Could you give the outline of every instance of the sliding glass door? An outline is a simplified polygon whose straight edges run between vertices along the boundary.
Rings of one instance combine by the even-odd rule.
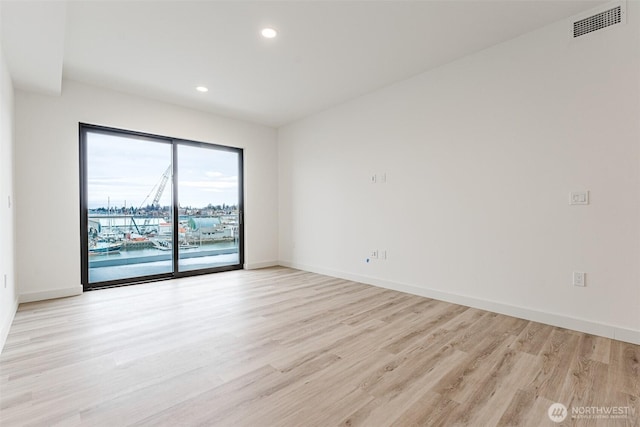
[[[242,190],[242,150],[234,148],[124,131],[89,125],[80,125],[81,215],[82,281],[86,289],[241,268],[243,263]]]
[[[239,181],[240,169],[239,154],[236,150],[204,149],[201,145],[181,144],[177,146],[178,194],[179,201],[178,208],[179,223],[178,234],[178,271],[182,272],[239,264],[240,220]]]
[[[163,241],[170,249],[173,233],[172,195],[170,181],[172,173],[172,145],[165,142],[112,133],[87,131],[85,135],[86,169],[86,208],[85,253],[88,264],[88,283],[110,282],[137,277],[162,275],[173,272],[172,256],[170,252],[156,250],[156,245]]]

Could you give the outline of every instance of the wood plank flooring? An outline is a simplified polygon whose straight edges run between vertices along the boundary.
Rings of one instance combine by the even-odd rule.
[[[81,296],[21,305],[0,359],[0,426],[309,426],[556,426],[640,426],[640,346],[352,282],[285,268],[275,268],[253,271],[238,271],[85,293]],[[553,423],[546,413],[555,401],[569,407],[569,416],[561,423]],[[618,418],[604,417],[611,406],[617,408]],[[582,408],[581,418],[572,419],[571,409]]]

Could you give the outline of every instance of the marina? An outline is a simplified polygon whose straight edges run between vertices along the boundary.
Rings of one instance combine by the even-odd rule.
[[[200,210],[191,214],[187,211],[179,217],[177,224],[178,246],[174,248],[173,240],[174,234],[170,216],[138,216],[115,213],[106,214],[91,212],[88,217],[88,236],[89,276],[90,282],[101,282],[136,276],[146,276],[173,272],[173,251],[178,250],[178,271],[187,271],[239,263],[239,249],[238,214],[232,211],[219,213]]]

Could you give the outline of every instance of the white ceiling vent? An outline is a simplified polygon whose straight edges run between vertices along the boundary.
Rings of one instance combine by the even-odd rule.
[[[594,13],[593,11],[586,16],[582,15],[581,17],[572,19],[572,38],[576,38],[609,27],[619,24],[624,23],[625,19],[626,10],[624,2],[616,2],[618,3],[606,5],[604,9],[600,8],[600,10]]]

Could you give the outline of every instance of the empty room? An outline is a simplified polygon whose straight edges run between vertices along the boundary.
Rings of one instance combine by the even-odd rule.
[[[560,0],[289,1],[141,0],[0,0],[0,426],[19,426],[640,426],[640,1]]]

